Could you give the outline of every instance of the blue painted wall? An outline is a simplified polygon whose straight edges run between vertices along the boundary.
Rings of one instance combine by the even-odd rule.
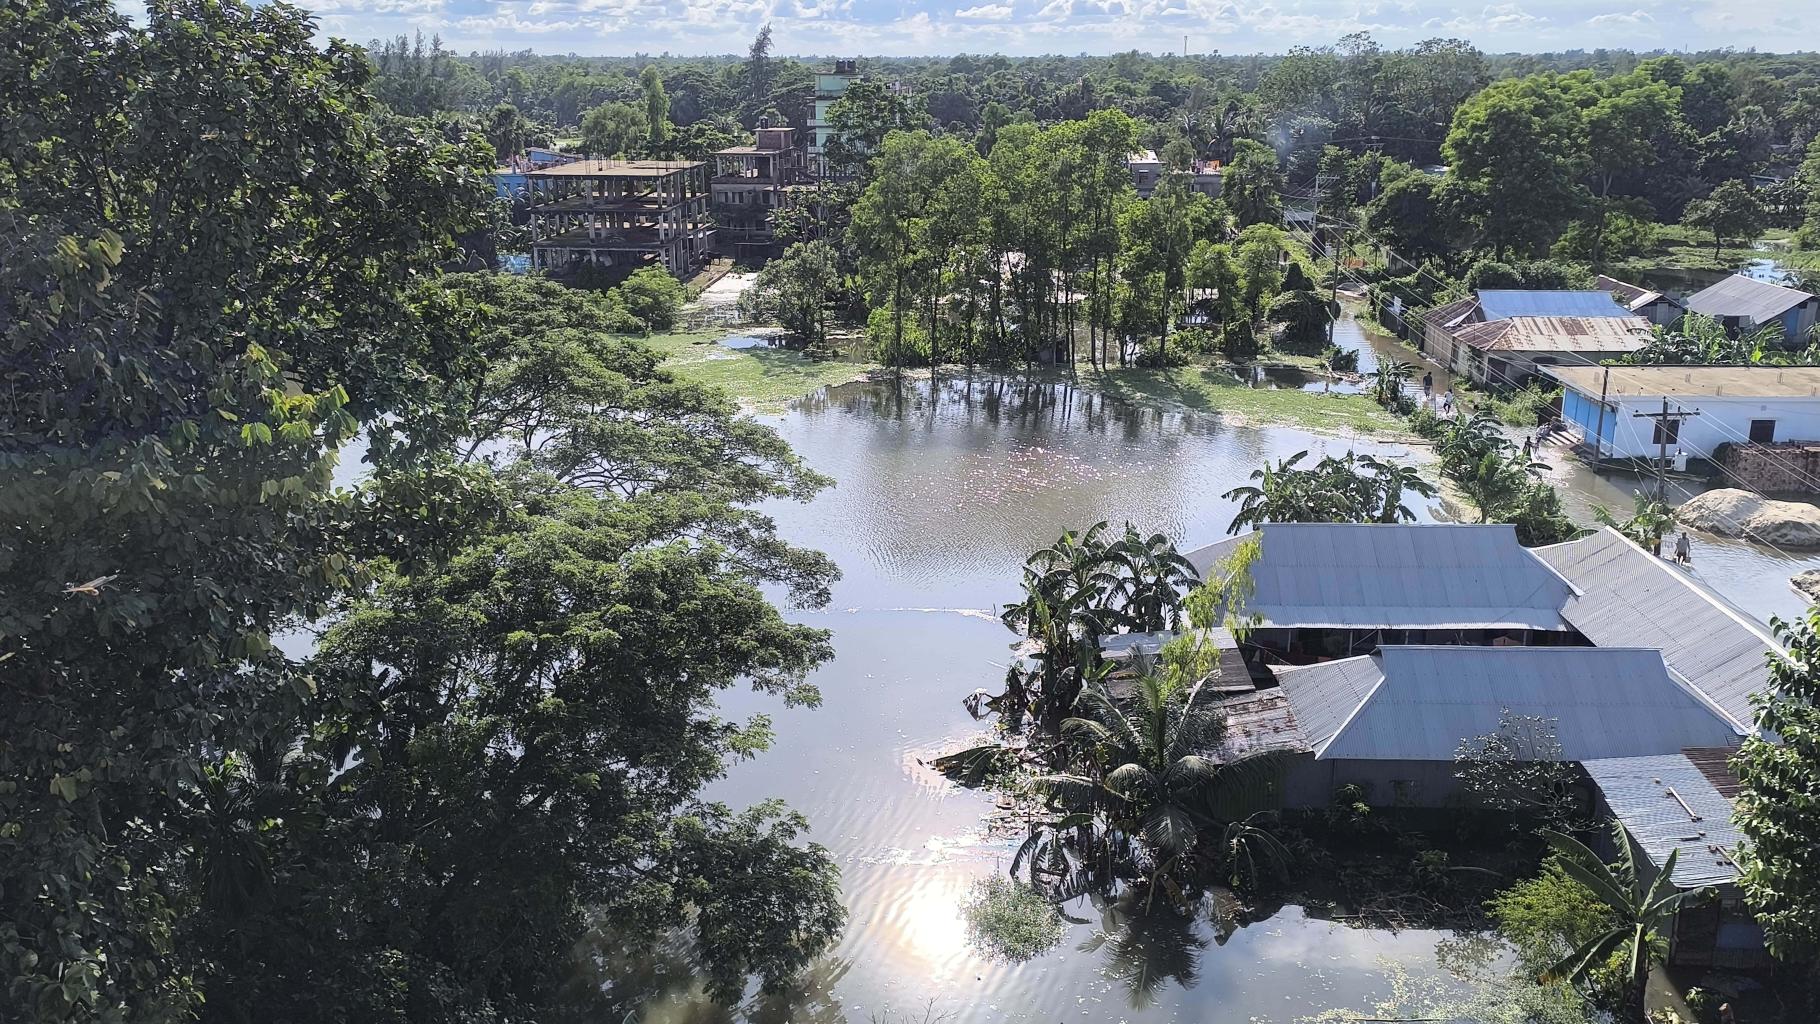
[[[1615,410],[1608,406],[1604,409],[1601,427],[1600,404],[1595,397],[1589,397],[1570,388],[1564,390],[1562,409],[1563,418],[1580,426],[1585,437],[1591,439],[1598,430],[1603,441],[1609,443],[1613,440],[1616,420]]]

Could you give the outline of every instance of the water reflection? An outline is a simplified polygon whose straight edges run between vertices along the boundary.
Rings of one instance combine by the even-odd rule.
[[[926,766],[928,759],[984,738],[959,698],[1000,677],[1012,636],[996,620],[997,608],[1017,595],[1018,570],[1027,555],[1065,530],[1105,519],[1159,529],[1190,545],[1222,538],[1236,506],[1220,497],[1261,463],[1303,450],[1339,455],[1350,448],[1403,459],[1428,457],[1402,444],[1323,437],[1283,426],[1239,426],[1212,415],[1126,403],[1061,383],[962,375],[939,381],[865,382],[830,389],[766,420],[836,486],[807,505],[768,505],[786,538],[829,552],[845,570],[828,610],[794,616],[832,631],[837,658],[814,676],[825,700],[818,709],[777,714],[769,701],[743,692],[726,694],[721,708],[729,717],[773,711],[777,747],[739,766],[709,794],[736,806],[779,796],[811,818],[815,838],[837,855],[850,919],[834,957],[847,966],[825,1000],[852,1022],[920,1020],[931,1013],[956,1022],[1207,1019],[1291,1020],[1348,1001],[1362,1003],[1379,987],[1378,953],[1387,952],[1417,975],[1432,975],[1435,933],[1357,933],[1287,908],[1259,926],[1240,928],[1208,907],[1192,913],[1081,901],[1069,909],[1079,920],[1057,949],[1017,966],[990,960],[968,944],[963,907],[975,880],[1008,867],[1021,835],[999,825],[992,794],[957,789]],[[1346,950],[1343,964],[1307,951]]]

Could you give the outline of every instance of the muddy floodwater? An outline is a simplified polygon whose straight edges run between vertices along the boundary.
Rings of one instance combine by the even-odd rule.
[[[1289,1021],[1336,1006],[1358,1006],[1386,993],[1385,961],[1421,977],[1437,975],[1436,945],[1447,933],[1363,931],[1308,917],[1295,906],[1222,938],[1207,921],[1131,918],[1081,902],[1068,908],[1080,918],[1054,951],[1017,966],[992,961],[969,944],[962,908],[974,881],[1007,867],[1017,839],[991,833],[993,797],[953,786],[922,763],[984,734],[960,705],[967,692],[1000,685],[1011,635],[996,619],[1001,604],[1015,599],[1022,560],[1064,531],[1103,519],[1164,532],[1188,546],[1223,538],[1235,505],[1221,497],[1263,462],[1302,451],[1426,457],[1408,446],[1326,438],[1289,428],[1228,425],[1216,417],[1130,406],[1059,386],[945,379],[940,386],[852,383],[804,400],[783,416],[766,417],[810,464],[839,482],[812,503],[772,508],[788,539],[829,553],[845,571],[828,609],[796,616],[832,630],[837,657],[814,676],[825,702],[817,709],[779,711],[767,701],[731,693],[722,704],[728,714],[772,711],[778,738],[773,750],[737,767],[710,795],[737,806],[777,796],[805,814],[840,862],[851,921],[817,988],[790,1019],[1009,1021]],[[695,1019],[679,998],[647,1008],[644,1020]]]

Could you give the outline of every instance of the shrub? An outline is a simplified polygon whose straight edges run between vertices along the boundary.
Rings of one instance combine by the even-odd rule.
[[[1063,936],[1063,923],[1055,906],[1036,889],[997,874],[975,882],[969,901],[963,909],[974,944],[991,954],[1010,961],[1027,960],[1053,947]]]
[[[1317,293],[1307,290],[1283,291],[1273,299],[1269,308],[1269,320],[1284,324],[1283,339],[1285,345],[1294,348],[1305,348],[1319,344],[1323,340],[1328,323],[1331,318],[1328,303]]]
[[[615,290],[629,312],[642,321],[653,331],[669,331],[675,327],[686,296],[684,285],[666,272],[655,268],[644,268],[635,272]]]
[[[1193,327],[1178,331],[1169,337],[1169,347],[1182,353],[1200,356],[1212,355],[1220,350],[1220,339],[1216,333],[1205,328]]]
[[[1157,339],[1144,339],[1134,361],[1136,366],[1151,368],[1162,368],[1186,365],[1189,361],[1189,353],[1172,338],[1170,343],[1166,345]]]
[[[1409,425],[1412,431],[1419,436],[1432,440],[1439,438],[1445,430],[1445,421],[1436,415],[1428,408],[1424,406],[1416,409],[1409,417]]]

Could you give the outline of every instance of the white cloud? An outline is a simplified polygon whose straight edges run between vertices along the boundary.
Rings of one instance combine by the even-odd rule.
[[[1013,12],[1012,7],[1007,3],[1003,4],[986,3],[973,7],[954,10],[954,17],[958,19],[988,21],[1002,21],[1010,18]]]
[[[1598,27],[1621,26],[1637,26],[1653,23],[1655,19],[1648,11],[1637,9],[1629,12],[1612,12],[1598,15],[1588,19],[1587,25]]]

